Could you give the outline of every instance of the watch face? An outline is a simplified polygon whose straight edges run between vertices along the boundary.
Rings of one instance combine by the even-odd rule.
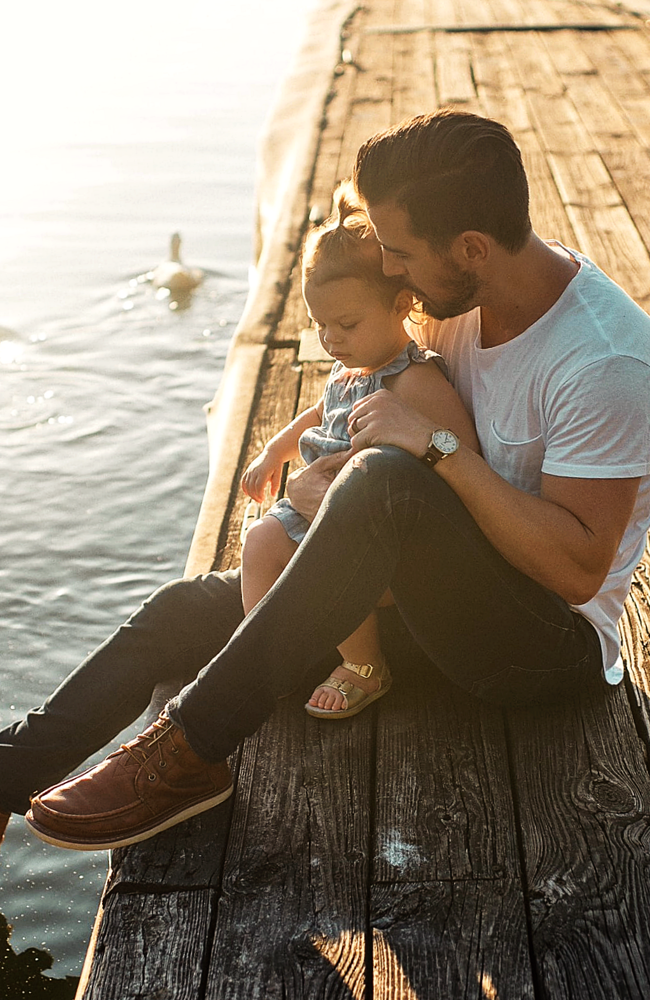
[[[446,455],[454,453],[458,448],[459,444],[458,439],[454,433],[446,429],[435,430],[432,439],[433,445],[441,452]]]

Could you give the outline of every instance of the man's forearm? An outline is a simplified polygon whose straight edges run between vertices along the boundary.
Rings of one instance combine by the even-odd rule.
[[[586,603],[600,589],[609,569],[627,519],[620,516],[621,530],[606,538],[598,537],[589,525],[560,503],[516,489],[490,468],[483,458],[466,448],[462,448],[448,460],[439,462],[432,474],[438,474],[454,489],[492,545],[515,567],[575,605]]]

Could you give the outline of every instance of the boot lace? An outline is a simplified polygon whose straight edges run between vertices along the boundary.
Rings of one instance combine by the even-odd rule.
[[[170,719],[161,715],[148,729],[145,733],[140,734],[129,744],[122,744],[120,749],[124,751],[139,765],[146,765],[157,748],[158,752],[158,765],[161,769],[166,767],[168,762],[164,759],[162,741],[168,738],[171,744],[171,752],[175,754],[180,751],[174,742],[173,733],[173,724]],[[149,769],[148,776],[149,781],[156,781],[157,774]]]

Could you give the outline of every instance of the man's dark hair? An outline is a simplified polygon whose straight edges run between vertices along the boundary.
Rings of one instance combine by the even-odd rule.
[[[489,235],[512,254],[523,248],[531,232],[528,185],[519,150],[508,130],[498,122],[468,113],[444,109],[435,113],[416,116],[370,138],[359,149],[354,170],[355,187],[368,206],[393,202],[407,211],[414,235],[426,239],[436,252],[445,252],[460,233],[473,229]]]

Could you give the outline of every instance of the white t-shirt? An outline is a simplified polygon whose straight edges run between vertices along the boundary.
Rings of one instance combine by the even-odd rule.
[[[650,317],[588,258],[555,244],[579,263],[580,268],[559,299],[544,316],[512,341],[483,350],[480,343],[480,309],[446,321],[431,321],[426,330],[427,345],[440,352],[448,364],[451,381],[474,419],[483,454],[489,465],[512,485],[535,496],[540,494],[542,472],[559,477],[606,479],[642,477],[634,511],[606,580],[596,597],[574,609],[593,623],[601,639],[606,680],[618,684],[624,675],[617,626],[636,566],[642,555],[650,522]]]

